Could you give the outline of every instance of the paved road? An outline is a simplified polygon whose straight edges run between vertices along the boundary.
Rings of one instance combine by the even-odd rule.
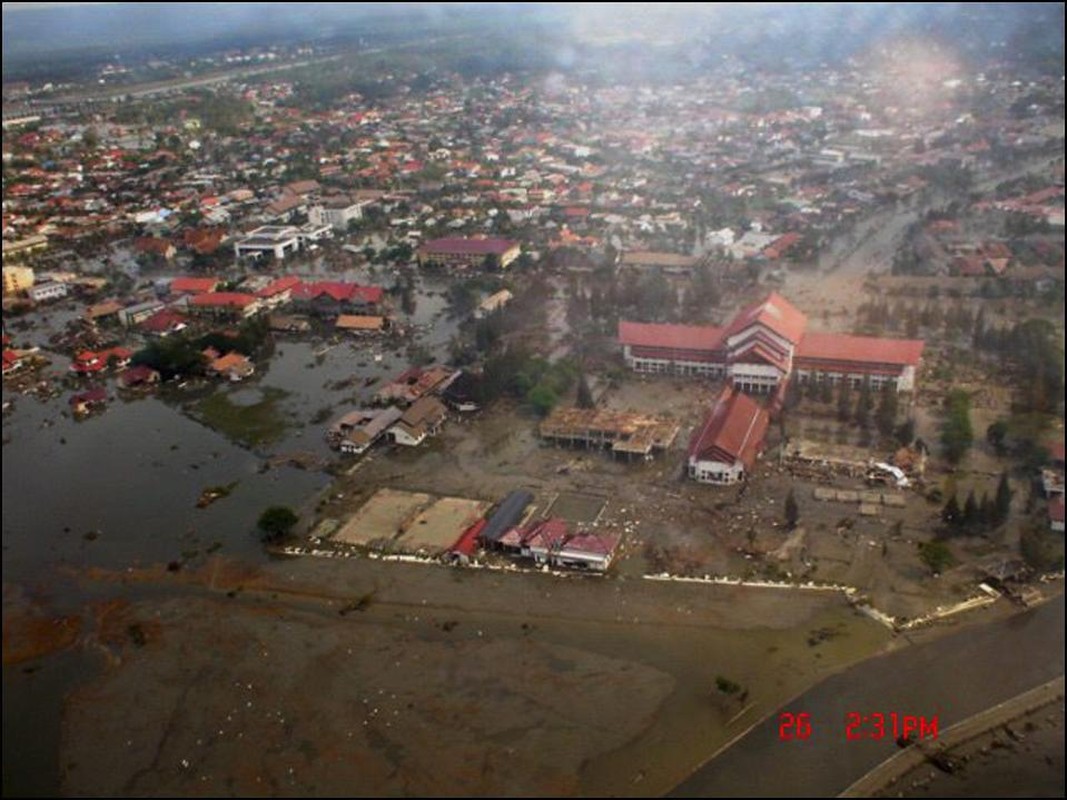
[[[937,718],[941,730],[1064,673],[1064,595],[1060,595],[1049,603],[1007,618],[872,659],[824,681],[781,710],[812,715],[813,731],[806,741],[780,741],[778,714],[774,714],[676,788],[669,796],[688,797],[740,796],[744,797],[835,796],[898,750],[891,736],[881,741],[846,741],[843,723],[847,713],[897,713]]]

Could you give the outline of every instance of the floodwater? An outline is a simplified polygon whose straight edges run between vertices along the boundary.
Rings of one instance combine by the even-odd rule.
[[[408,344],[424,345],[437,360],[444,360],[459,323],[446,314],[445,278],[419,278],[412,336],[399,341],[340,339],[328,342],[278,336],[274,353],[247,384],[217,387],[239,407],[256,403],[267,386],[287,392],[279,404],[286,426],[279,439],[254,451],[240,446],[185,414],[178,402],[168,403],[155,396],[118,400],[113,376],[104,381],[112,398],[105,412],[81,421],[71,419],[67,403],[71,389],[45,401],[4,390],[3,400],[15,406],[3,419],[3,543],[5,603],[22,588],[54,609],[79,609],[87,592],[70,574],[91,567],[112,569],[178,562],[194,565],[213,552],[256,564],[267,559],[255,531],[256,519],[265,507],[278,504],[306,510],[331,480],[326,474],[282,465],[263,470],[270,456],[309,453],[324,459],[333,457],[322,437],[328,421],[369,400],[378,387],[408,367]],[[5,792],[51,795],[58,791],[58,728],[63,694],[95,671],[93,660],[83,652],[52,657],[40,670],[24,673],[18,667],[4,668],[4,762],[21,768],[3,771]],[[62,380],[69,359],[47,351],[48,337],[82,312],[69,301],[15,322],[11,329],[18,346],[40,346],[53,361],[41,376]],[[195,505],[203,488],[237,482],[232,493],[201,510]],[[391,276],[354,270],[328,277],[390,286]],[[311,422],[324,408],[331,410],[327,422]]]
[[[335,343],[278,337],[275,352],[248,384],[217,387],[239,406],[257,402],[262,388],[275,387],[289,393],[279,402],[287,427],[278,439],[256,453],[241,447],[184,414],[180,407],[153,396],[128,400],[113,399],[103,413],[75,422],[66,409],[71,390],[45,401],[4,391],[3,401],[14,401],[14,411],[4,417],[3,543],[5,583],[47,580],[50,569],[62,565],[116,567],[181,559],[182,554],[214,547],[231,556],[262,559],[254,522],[263,508],[274,503],[301,507],[329,482],[327,476],[284,466],[262,472],[265,460],[272,455],[310,453],[323,458],[331,457],[322,433],[333,418],[369,401],[379,386],[408,367],[407,348],[410,341],[425,345],[441,360],[459,323],[445,314],[444,282],[423,279],[417,292],[417,308],[410,322],[421,327],[410,340],[339,339]],[[16,343],[45,346],[49,335],[79,313],[66,304],[25,320],[35,327],[15,333]],[[194,505],[204,487],[239,482],[232,494],[201,510]],[[62,377],[68,361],[65,356],[45,353],[53,359],[43,376]],[[346,279],[367,281],[374,276],[354,271]],[[311,422],[323,408],[331,411],[326,422]],[[105,380],[110,396],[115,397],[115,380]]]
[[[302,505],[311,494],[326,485],[326,476],[283,466],[261,473],[262,459],[192,420],[155,397],[112,402],[104,413],[78,422],[64,415],[68,393],[43,403],[29,397],[17,397],[15,410],[4,422],[3,528],[4,582],[46,581],[52,569],[66,565],[114,567],[177,560],[184,554],[212,547],[241,558],[263,558],[255,534],[255,520],[264,507],[274,504]],[[232,494],[201,510],[195,504],[204,487],[239,482]]]

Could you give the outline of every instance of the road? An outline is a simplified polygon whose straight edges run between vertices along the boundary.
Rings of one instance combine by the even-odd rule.
[[[832,676],[779,710],[812,715],[812,735],[805,741],[782,741],[779,737],[779,713],[773,714],[673,790],[671,796],[683,797],[736,796],[750,797],[835,796],[898,750],[891,736],[879,741],[847,741],[843,723],[849,711],[867,715],[877,712],[937,717],[941,730],[1064,673],[1064,598],[1062,594],[1040,607],[926,643],[905,647]]]

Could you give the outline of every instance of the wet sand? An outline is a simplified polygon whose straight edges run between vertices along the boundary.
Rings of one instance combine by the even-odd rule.
[[[506,574],[416,565],[300,560],[252,571],[217,562],[197,575],[95,574],[94,583],[135,597],[116,629],[148,632],[142,642],[92,642],[108,664],[101,675],[71,695],[65,707],[60,763],[65,794],[528,795],[663,794],[739,731],[824,676],[881,649],[888,639],[887,631],[856,613],[836,594],[786,592],[532,574]],[[748,695],[727,695],[714,688],[720,674],[740,684]],[[824,642],[808,644],[815,630],[834,631]]]

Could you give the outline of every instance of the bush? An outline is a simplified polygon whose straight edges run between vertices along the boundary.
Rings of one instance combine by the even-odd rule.
[[[943,542],[932,541],[918,544],[920,558],[934,574],[939,574],[956,562],[949,549]]]
[[[731,695],[739,693],[742,688],[740,685],[721,675],[716,677],[716,686],[718,690],[724,694]]]
[[[271,544],[277,543],[286,537],[299,520],[298,516],[291,508],[284,506],[273,506],[266,509],[259,517],[257,525],[261,533],[261,537],[264,543]]]

